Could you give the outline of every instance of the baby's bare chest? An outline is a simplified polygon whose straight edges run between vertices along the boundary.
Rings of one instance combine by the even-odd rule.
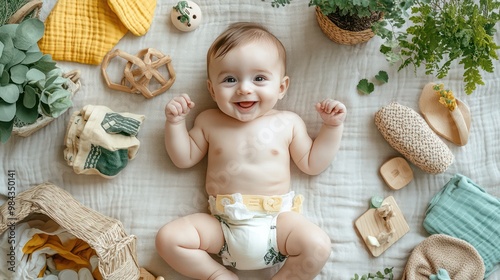
[[[267,126],[258,126],[254,127],[249,127],[245,130],[235,131],[228,129],[221,128],[212,132],[208,140],[209,144],[209,156],[210,160],[223,161],[237,160],[241,162],[245,162],[254,163],[280,160],[284,158],[289,158],[289,147],[291,140],[291,131],[284,129],[278,130],[274,130]]]

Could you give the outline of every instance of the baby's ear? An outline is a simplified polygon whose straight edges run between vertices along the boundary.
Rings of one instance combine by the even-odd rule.
[[[284,76],[280,84],[279,93],[279,99],[282,99],[285,95],[289,86],[290,80],[290,79],[288,76]]]
[[[212,81],[211,83],[210,79],[207,79],[207,87],[210,94],[213,100],[215,101],[215,94],[213,88]]]

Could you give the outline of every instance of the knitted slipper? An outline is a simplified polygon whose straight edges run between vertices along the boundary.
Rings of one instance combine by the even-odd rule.
[[[412,109],[395,102],[393,102],[388,105],[380,109],[375,115],[375,123],[378,129],[389,144],[411,162],[424,171],[435,174],[444,172],[453,162],[454,156],[448,147],[431,129],[419,113]]]
[[[456,102],[456,107],[452,107],[453,111],[447,106],[452,104],[448,98],[448,105],[443,105],[440,100],[440,96],[438,92],[443,87],[433,83],[429,83],[424,87],[419,100],[419,108],[425,119],[431,128],[439,135],[445,139],[457,145],[462,146],[467,143],[470,129],[471,121],[470,111],[467,105],[455,98],[451,95],[450,97],[454,98]],[[438,86],[437,90],[433,87]]]

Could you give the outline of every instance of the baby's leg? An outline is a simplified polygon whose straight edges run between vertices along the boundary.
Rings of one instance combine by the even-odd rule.
[[[288,255],[287,259],[282,267],[272,279],[275,280],[282,279],[293,280],[298,279],[302,280],[307,279],[313,279],[321,270],[330,256],[331,250],[331,242],[329,237],[324,231],[301,215],[295,212],[284,212],[279,215],[277,219],[277,236],[278,248],[283,255]]]
[[[186,276],[197,279],[221,280],[226,279],[239,279],[236,275],[214,260],[209,254],[218,254],[224,243],[224,239],[222,230],[219,221],[209,214],[199,213],[177,219],[167,224],[160,229],[156,237],[156,247],[159,254],[173,269]]]

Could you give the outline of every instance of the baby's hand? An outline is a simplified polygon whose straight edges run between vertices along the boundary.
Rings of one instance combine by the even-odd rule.
[[[346,115],[346,106],[342,103],[338,101],[331,99],[326,99],[316,104],[316,109],[319,113],[321,117],[326,125],[337,126],[343,123],[345,119]]]
[[[168,122],[172,123],[176,123],[185,119],[186,116],[195,105],[190,99],[190,98],[187,94],[183,94],[180,96],[178,96],[169,101],[165,107],[165,114]]]

